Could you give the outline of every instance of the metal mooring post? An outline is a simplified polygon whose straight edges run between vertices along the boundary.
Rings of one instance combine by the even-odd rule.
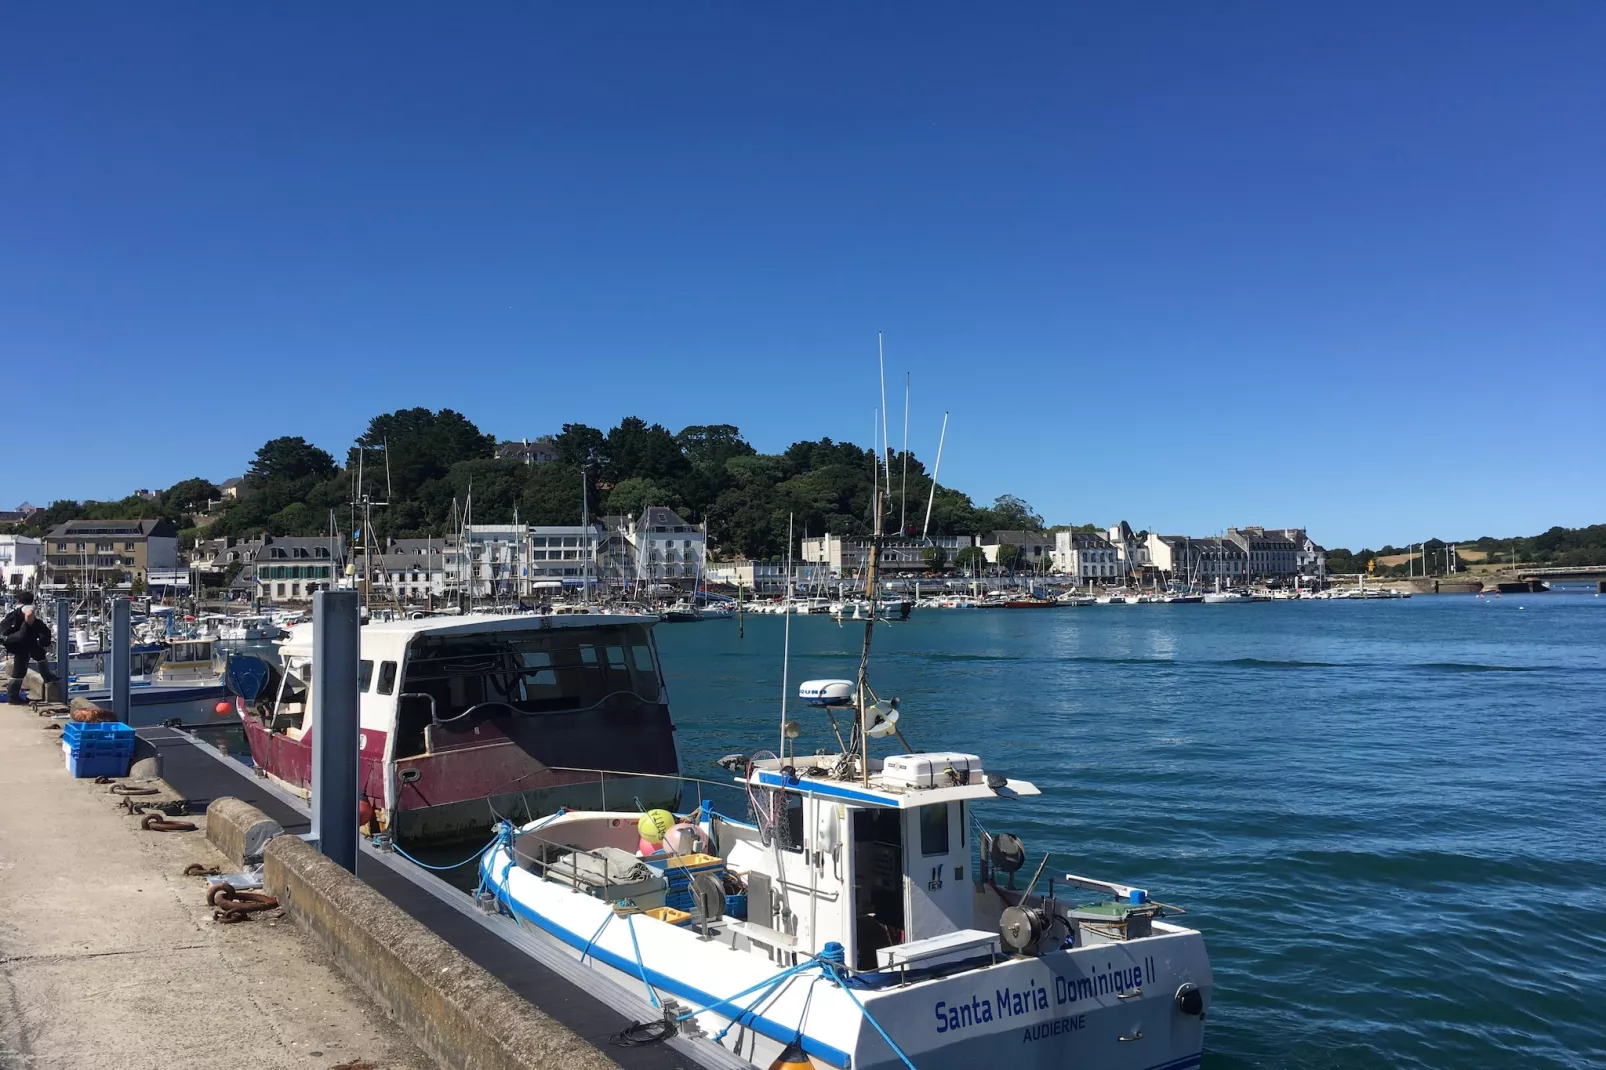
[[[106,674],[113,714],[116,720],[125,724],[130,722],[130,669],[131,655],[130,606],[127,598],[117,597],[112,600],[112,623],[110,645],[105,657]]]
[[[321,853],[349,871],[355,872],[357,851],[359,754],[360,748],[358,675],[360,650],[359,592],[355,591],[318,591],[313,600],[312,728],[313,736],[312,803],[311,836]]]
[[[68,702],[70,666],[71,660],[70,650],[71,640],[72,605],[69,599],[58,599],[56,603],[56,629],[54,638],[56,646],[57,673],[62,703]]]

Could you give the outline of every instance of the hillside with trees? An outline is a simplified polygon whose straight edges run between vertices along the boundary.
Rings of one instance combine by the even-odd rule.
[[[1453,544],[1462,555],[1457,570],[1462,572],[1470,563],[1515,564],[1542,567],[1578,567],[1606,565],[1606,524],[1571,529],[1555,526],[1536,536],[1500,538],[1485,536],[1472,540],[1446,540],[1434,538],[1408,547],[1385,545],[1378,549],[1364,548],[1360,550],[1332,549],[1328,550],[1327,567],[1329,574],[1359,573],[1367,571],[1368,562],[1377,561],[1373,575],[1394,577],[1423,572],[1422,557],[1425,551],[1428,574],[1444,572],[1445,548]],[[1416,554],[1415,563],[1385,566],[1381,559]]]
[[[186,479],[153,498],[135,496],[115,502],[54,502],[32,535],[72,518],[166,517],[194,538],[197,516],[206,518],[205,536],[316,535],[327,533],[331,511],[348,536],[353,525],[351,505],[361,489],[389,506],[374,510],[376,536],[441,536],[453,530],[470,498],[474,523],[578,524],[586,504],[592,514],[638,514],[649,505],[669,506],[691,522],[707,522],[711,543],[718,554],[768,559],[784,554],[789,516],[801,534],[864,534],[872,530],[873,451],[827,439],[796,442],[779,454],[761,454],[730,424],[693,425],[675,432],[630,416],[608,431],[572,423],[542,442],[557,459],[537,465],[498,457],[498,442],[457,411],[414,408],[377,416],[341,459],[300,437],[279,437],[264,443],[249,464],[238,499],[222,499],[218,488],[204,479]],[[983,507],[958,490],[938,485],[931,505],[932,534],[971,534],[997,529],[1042,529],[1043,521],[1024,500],[1006,495]],[[901,494],[904,456],[895,452],[890,465],[895,475],[885,513],[890,531],[904,518],[909,531],[920,533],[932,482],[924,463],[912,454],[907,459],[907,502]]]

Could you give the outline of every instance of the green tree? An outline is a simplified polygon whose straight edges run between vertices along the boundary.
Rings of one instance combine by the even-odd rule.
[[[955,555],[954,564],[956,570],[964,573],[978,575],[984,570],[987,564],[986,554],[979,546],[968,546],[960,549]]]
[[[947,559],[947,553],[943,547],[935,545],[929,545],[922,551],[922,556],[928,570],[932,572],[940,572],[944,570]]]
[[[144,597],[148,592],[148,585],[146,580],[143,575],[136,575],[131,584],[130,595],[135,598]]]
[[[582,474],[579,468],[560,462],[553,462],[534,467],[526,483],[521,502],[521,519],[529,523],[544,524],[579,524],[582,517]],[[593,498],[592,511],[597,512],[597,504]]]
[[[623,480],[614,486],[607,498],[607,511],[612,514],[638,516],[649,506],[662,506],[674,509],[680,508],[682,504],[677,493],[648,478],[634,477]]]
[[[165,512],[177,515],[204,512],[211,501],[221,498],[221,492],[217,486],[209,481],[198,477],[184,480],[175,484],[164,492],[160,499]]]
[[[270,440],[260,448],[250,466],[247,477],[255,486],[263,486],[276,482],[294,482],[310,477],[322,478],[334,474],[335,462],[329,453],[309,443],[304,438],[287,436]]]
[[[999,546],[996,562],[1001,569],[1013,572],[1021,562],[1022,554],[1021,548],[1014,544],[1005,543]]]

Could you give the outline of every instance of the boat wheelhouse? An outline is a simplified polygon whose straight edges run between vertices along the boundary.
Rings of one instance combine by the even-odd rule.
[[[488,614],[368,623],[360,631],[359,713],[361,733],[359,791],[376,827],[403,841],[442,841],[482,834],[503,816],[529,819],[567,804],[600,807],[636,799],[674,803],[673,778],[678,772],[674,730],[652,632],[653,618],[592,613],[531,615]],[[281,670],[273,670],[255,703],[238,702],[253,760],[270,778],[306,798],[312,781],[312,623],[297,625],[280,648]],[[655,775],[638,783],[633,774]]]

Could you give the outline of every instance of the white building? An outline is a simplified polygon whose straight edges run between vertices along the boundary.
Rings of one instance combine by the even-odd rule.
[[[44,540],[15,535],[0,535],[0,586],[10,590],[31,589],[36,586],[44,563]]]
[[[601,525],[534,525],[529,528],[529,561],[527,575],[530,582],[536,584],[556,580],[570,586],[582,586],[588,576],[595,582],[597,576],[596,561],[599,547],[605,537]]]
[[[1019,552],[1015,569],[1023,571],[1041,571],[1052,561],[1054,544],[1045,533],[1025,530],[996,530],[981,537],[980,545],[988,563],[998,565],[1000,552],[1005,545],[1015,545]]]
[[[732,562],[708,563],[705,573],[708,583],[742,587],[749,591],[770,594],[784,593],[788,585],[787,566],[783,563],[740,561]],[[803,565],[794,563],[791,580],[796,591],[806,591],[836,577],[823,565]]]
[[[1107,585],[1117,582],[1123,573],[1116,548],[1102,535],[1097,533],[1062,531],[1055,534],[1054,563],[1055,570],[1074,579],[1078,585]]]
[[[908,537],[885,537],[877,566],[888,574],[913,574],[931,571],[926,552],[929,547],[937,547],[944,552],[943,569],[951,569],[958,552],[973,545],[975,541],[970,535],[936,535],[924,539]],[[831,576],[842,578],[859,578],[868,566],[868,554],[871,538],[867,536],[836,536],[828,533],[822,536],[801,539],[798,559],[805,565],[825,566]]]
[[[474,524],[469,527],[466,542],[467,555],[465,585],[475,598],[515,598],[527,592],[522,574],[527,547],[528,526],[523,524]]]
[[[449,591],[455,588],[455,550],[447,551],[437,539],[433,552],[425,550],[383,553],[372,555],[374,574],[372,587],[376,595],[386,596],[401,604],[424,604],[447,597]],[[354,579],[360,590],[366,579],[366,560],[360,556],[354,560]],[[454,564],[450,571],[447,563],[449,555]],[[416,540],[396,540],[409,543]]]
[[[271,537],[256,552],[254,559],[254,596],[263,602],[308,601],[317,591],[335,589],[343,570],[343,547],[340,541],[326,537]]]
[[[1147,532],[1135,532],[1125,520],[1109,528],[1107,536],[1108,540],[1117,552],[1117,558],[1125,573],[1139,574],[1152,565],[1149,549]]]
[[[630,525],[630,536],[636,556],[637,574],[648,583],[689,586],[701,573],[706,551],[706,534],[701,526],[690,524],[670,509],[658,506],[647,507]]]

